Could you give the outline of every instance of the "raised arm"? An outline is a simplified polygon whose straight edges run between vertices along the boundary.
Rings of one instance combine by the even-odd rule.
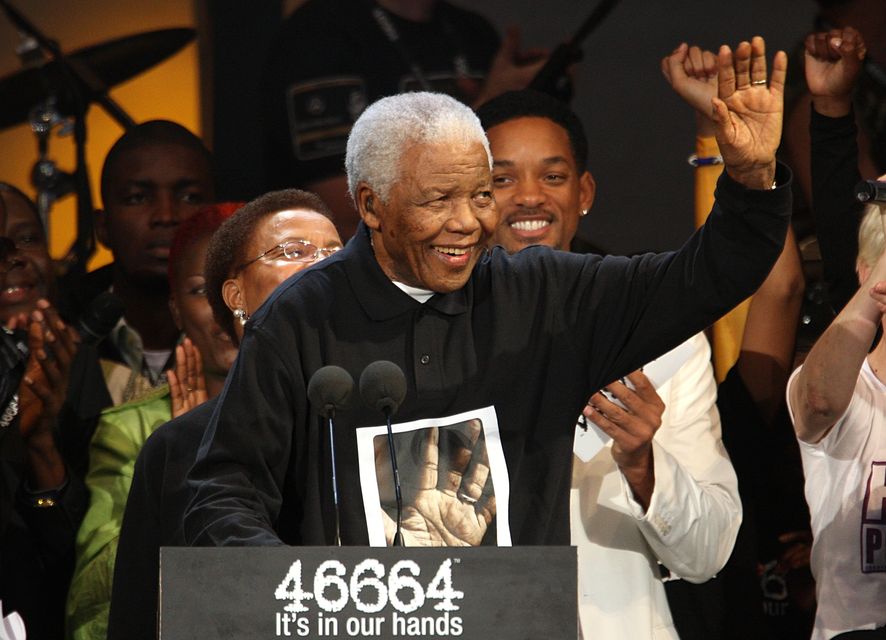
[[[752,298],[748,310],[738,359],[736,365],[740,376],[761,415],[768,423],[772,421],[784,401],[784,392],[793,363],[797,330],[804,289],[804,280],[799,252],[793,231],[789,229],[783,250],[767,278]]]
[[[753,43],[741,43],[734,53],[725,45],[718,56],[718,97],[711,98],[711,108],[727,175],[720,176],[713,210],[705,224],[677,253],[637,256],[626,264],[610,256],[601,261],[590,296],[576,296],[568,289],[567,322],[580,317],[576,311],[595,307],[597,299],[622,300],[624,313],[595,322],[591,335],[595,361],[600,363],[606,378],[589,380],[592,391],[656,357],[706,327],[752,294],[764,280],[782,249],[788,224],[790,172],[782,165],[774,191],[776,171],[775,151],[780,137],[786,57],[782,52],[775,55],[771,83],[767,83],[764,42],[756,37]],[[608,350],[600,344],[613,336],[600,333],[614,326],[632,326],[631,338],[624,348]],[[684,46],[678,49],[669,71],[686,74],[683,64],[688,51]],[[615,355],[611,368],[607,367],[607,355]]]
[[[717,96],[718,80],[717,74],[718,64],[716,53],[683,43],[661,62],[662,73],[677,95],[681,97],[695,112],[696,124],[694,184],[695,226],[703,225],[713,206],[716,183],[722,172],[722,160],[714,133],[715,127],[712,117],[712,99]],[[713,324],[710,331],[713,345],[713,362],[718,381],[723,379],[738,357],[749,301],[748,299]]]
[[[861,70],[866,48],[859,34],[852,28],[810,34],[805,41],[805,69],[806,79],[812,98],[812,109],[810,126],[812,187],[812,207],[823,265],[829,301],[835,313],[839,312],[856,291],[858,284],[854,269],[857,250],[857,233],[861,208],[853,195],[853,187],[859,181],[857,129],[852,111],[851,95]]]
[[[718,96],[712,100],[715,133],[727,173],[737,182],[750,189],[769,189],[774,185],[775,169],[775,152],[780,142],[783,113],[783,99],[787,62],[786,53],[779,51],[774,57],[771,78],[767,87],[767,72],[764,40],[756,35],[751,42],[741,42],[734,52],[724,44],[718,52]]]
[[[797,437],[804,442],[817,443],[826,436],[848,408],[857,380],[859,372],[882,319],[886,289],[886,253],[879,258],[864,283],[812,348],[802,368],[789,386],[788,395]]]

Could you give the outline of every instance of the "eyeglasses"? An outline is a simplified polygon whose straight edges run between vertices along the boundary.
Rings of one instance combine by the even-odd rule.
[[[339,246],[322,248],[314,245],[305,240],[290,240],[274,246],[253,259],[241,265],[234,273],[238,274],[254,263],[264,258],[273,259],[284,259],[288,261],[300,263],[312,263],[328,257],[343,248]]]

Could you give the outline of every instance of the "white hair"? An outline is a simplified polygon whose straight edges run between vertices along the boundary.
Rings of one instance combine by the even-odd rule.
[[[466,143],[480,142],[484,146],[491,170],[492,158],[487,138],[478,118],[468,106],[445,94],[425,92],[413,92],[383,98],[370,105],[355,122],[348,139],[345,162],[349,191],[356,203],[356,187],[361,181],[370,186],[383,202],[387,202],[390,190],[399,177],[401,157],[410,144],[433,144],[454,141]]]

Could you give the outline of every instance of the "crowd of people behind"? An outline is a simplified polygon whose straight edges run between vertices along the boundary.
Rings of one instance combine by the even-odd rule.
[[[499,43],[485,19],[442,1],[366,3],[366,16],[335,11],[340,0],[310,0],[287,21],[268,64],[264,115],[272,130],[292,133],[267,142],[272,190],[246,203],[216,201],[211,153],[201,139],[177,123],[155,120],[136,125],[116,140],[102,166],[95,235],[113,254],[113,263],[85,275],[57,273],[37,207],[21,189],[0,181],[0,365],[0,607],[21,617],[29,639],[157,638],[160,546],[380,544],[432,545],[571,544],[579,547],[578,614],[583,638],[886,638],[886,346],[881,338],[886,310],[885,203],[858,204],[855,185],[883,173],[884,37],[872,43],[869,24],[853,24],[866,1],[822,2],[822,22],[803,44],[792,84],[799,97],[785,109],[786,55],[767,53],[761,37],[713,52],[682,43],[660,61],[662,75],[697,120],[694,167],[699,229],[678,252],[602,258],[578,229],[597,192],[583,123],[565,102],[524,88],[547,59],[543,51],[522,51],[514,32]],[[340,409],[335,444],[341,505],[317,479],[328,477],[329,452],[307,426],[317,422],[305,388],[315,370],[333,363],[358,376],[368,363],[392,360],[406,373],[407,391],[396,421],[434,424],[397,433],[404,512],[392,506],[387,443],[357,444],[381,420],[356,407]],[[805,339],[808,240],[789,225],[792,186],[810,206],[832,323]],[[327,57],[299,54],[321,35],[342,41]],[[368,58],[350,52],[367,25],[377,42]],[[732,331],[735,345],[712,353],[711,332],[715,341]],[[366,499],[366,469],[374,473],[376,502]]]

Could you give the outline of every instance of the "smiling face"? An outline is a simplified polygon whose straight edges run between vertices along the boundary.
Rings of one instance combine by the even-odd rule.
[[[29,312],[34,309],[37,300],[51,296],[54,280],[46,236],[34,210],[22,197],[13,192],[0,190],[0,199],[2,203],[0,210],[0,236],[11,239],[16,248],[10,251],[3,266],[0,270],[0,322],[5,323],[16,314]]]
[[[104,212],[97,219],[97,231],[100,240],[110,248],[114,255],[115,267],[127,279],[143,283],[159,284],[166,281],[167,265],[171,242],[179,223],[193,215],[203,203],[210,202],[214,193],[207,159],[196,149],[176,144],[149,144],[126,151],[118,158],[110,174]]]
[[[500,216],[494,242],[503,246],[508,252],[515,252],[529,245],[540,244],[567,251],[576,232],[581,212],[590,208],[593,202],[595,186],[590,173],[578,171],[566,130],[549,119],[540,117],[521,117],[491,127],[487,132],[494,160],[493,171],[493,183]]]
[[[274,213],[261,219],[254,229],[246,245],[244,253],[248,261],[272,248],[291,240],[304,240],[320,249],[339,249],[343,244],[331,219],[315,211],[304,209],[293,209]],[[225,302],[232,311],[240,308],[252,315],[281,283],[294,274],[310,266],[320,259],[310,262],[296,262],[287,260],[280,250],[269,252],[266,256],[250,264],[225,283],[223,294]],[[242,325],[235,321],[234,328],[238,338],[242,338]]]
[[[256,227],[247,244],[246,256],[257,256],[280,244],[290,240],[304,240],[318,248],[337,249],[343,246],[337,231],[330,219],[317,212],[301,209],[281,211],[265,217]],[[295,273],[311,266],[315,262],[296,262],[286,259],[280,251],[272,251],[265,257],[254,262],[238,274],[245,297],[246,309],[251,313],[255,311],[283,281]]]
[[[498,216],[491,189],[491,182],[487,155],[481,143],[444,142],[433,144],[415,144],[407,148],[400,161],[400,178],[390,190],[388,202],[384,202],[364,183],[358,187],[358,206],[365,222],[372,231],[373,246],[377,260],[388,277],[404,284],[443,293],[454,291],[464,286],[495,228]]]
[[[206,296],[204,266],[210,235],[197,240],[179,257],[171,284],[170,303],[177,326],[189,337],[199,351],[207,374],[224,377],[232,365],[237,354],[237,349],[229,337],[214,320],[211,308]]]

